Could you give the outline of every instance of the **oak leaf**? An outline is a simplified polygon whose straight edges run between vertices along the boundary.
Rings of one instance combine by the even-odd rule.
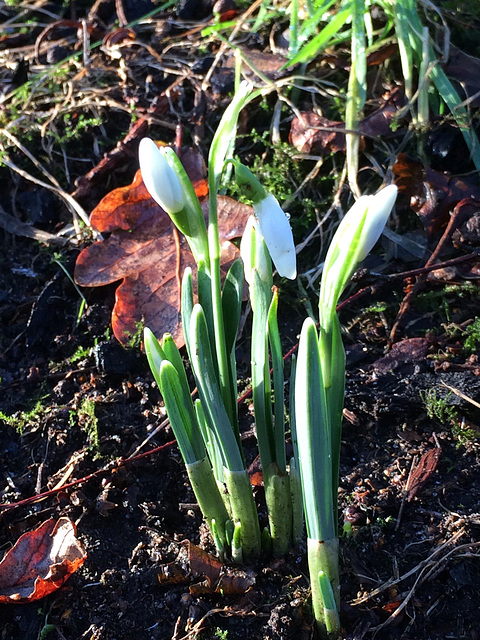
[[[34,601],[44,597],[61,587],[68,578],[82,565],[86,558],[86,552],[81,543],[76,537],[76,527],[70,519],[63,517],[56,521],[52,518],[44,522],[34,530],[23,534],[17,541],[13,548],[8,551],[0,563],[0,603],[24,603]]]

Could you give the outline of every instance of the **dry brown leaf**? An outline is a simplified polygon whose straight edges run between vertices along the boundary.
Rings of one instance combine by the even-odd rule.
[[[438,172],[424,167],[421,163],[410,158],[406,154],[400,153],[393,168],[393,172],[396,177],[395,183],[398,187],[400,195],[407,197],[411,208],[420,216],[423,226],[429,235],[434,234],[446,226],[450,218],[450,214],[461,201],[465,200],[465,205],[473,198],[480,200],[480,191],[475,178],[467,176],[463,178],[451,177],[447,174]]]
[[[177,559],[173,562],[162,566],[157,578],[162,585],[190,583],[189,590],[192,595],[211,594],[216,593],[224,595],[236,595],[246,593],[255,583],[255,574],[252,570],[227,567],[216,558],[199,547],[187,540],[182,545],[182,549]]]
[[[441,455],[442,450],[439,446],[429,450],[423,455],[414,469],[409,479],[407,501],[410,502],[417,494],[435,471]]]
[[[345,124],[341,121],[332,121],[309,110],[293,118],[290,131],[290,142],[299,152],[317,154],[335,153],[339,151],[345,152]],[[399,89],[387,95],[381,106],[362,120],[358,126],[361,133],[372,138],[377,137],[385,137],[392,133],[391,125],[400,108],[405,104],[405,96]],[[361,149],[364,145],[364,141],[361,137]]]
[[[44,597],[56,590],[83,564],[87,555],[81,543],[76,537],[76,528],[73,522],[65,516],[56,521],[52,518],[43,523],[34,530],[23,534],[11,550],[7,552],[0,564],[0,603],[24,603],[34,601]]]
[[[343,131],[345,127],[344,123],[339,121],[332,121],[320,116],[313,112],[302,112],[299,117],[297,116],[293,118],[290,131],[290,143],[300,152],[309,154],[312,153],[320,154],[327,153],[332,153],[345,150],[345,135]]]

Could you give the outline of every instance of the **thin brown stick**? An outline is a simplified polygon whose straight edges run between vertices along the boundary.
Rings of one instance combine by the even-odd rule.
[[[388,346],[391,346],[395,341],[400,328],[403,322],[404,317],[412,302],[424,285],[426,278],[426,272],[419,276],[417,280],[409,292],[407,293],[402,302],[396,319],[389,336]],[[463,218],[463,211],[461,206],[457,205],[452,213],[448,224],[441,238],[432,254],[426,263],[425,268],[433,267],[437,268],[439,267],[435,264],[439,255],[450,240],[453,233]]]
[[[75,487],[101,475],[107,473],[154,454],[164,450],[176,444],[175,440],[166,443],[160,446],[131,458],[123,459],[123,458],[113,461],[104,467],[81,478],[72,482],[37,495],[26,498],[18,502],[0,505],[0,516],[15,509],[33,504],[44,500],[54,495],[60,491]]]

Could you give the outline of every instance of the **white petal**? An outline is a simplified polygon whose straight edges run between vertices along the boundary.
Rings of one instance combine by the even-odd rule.
[[[361,253],[359,257],[360,262],[367,256],[382,234],[396,199],[398,190],[395,185],[389,185],[381,190],[374,196],[370,197],[364,231],[365,234]]]
[[[266,198],[258,203],[253,205],[262,234],[273,262],[280,276],[294,279],[297,273],[296,268],[296,255],[292,231],[287,217],[274,196],[270,194]]]
[[[177,176],[166,160],[154,141],[149,138],[144,138],[140,141],[139,150],[139,160],[142,177],[145,186],[152,197],[167,213],[176,213],[184,208],[183,193]]]
[[[184,208],[184,195],[183,191],[182,186],[174,170],[170,165],[166,159],[164,154],[165,148],[160,148],[159,150],[162,156],[167,163],[168,168],[167,173],[169,172],[170,178],[169,182],[172,189],[173,197],[175,202],[175,206],[179,208],[175,210],[179,211]]]

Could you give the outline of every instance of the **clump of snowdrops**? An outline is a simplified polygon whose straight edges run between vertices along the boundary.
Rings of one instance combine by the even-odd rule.
[[[192,271],[187,269],[182,278],[181,310],[186,348],[199,396],[193,401],[181,355],[169,333],[159,341],[146,327],[144,341],[149,363],[160,390],[195,495],[221,559],[250,563],[257,561],[263,551],[279,556],[303,538],[305,521],[314,614],[321,636],[336,637],[340,631],[337,504],[341,424],[344,398],[345,356],[336,309],[337,302],[355,269],[373,247],[382,232],[396,197],[396,186],[387,186],[375,196],[361,196],[340,223],[326,256],[319,298],[319,329],[311,318],[306,319],[302,328],[297,361],[292,371],[289,414],[294,457],[287,461],[285,428],[284,369],[277,315],[278,291],[273,285],[273,264],[280,277],[296,278],[296,254],[289,221],[273,194],[268,193],[247,167],[231,157],[239,113],[246,104],[261,93],[242,82],[222,118],[211,146],[208,163],[209,206],[207,223],[191,182],[172,148],[159,149],[151,139],[142,139],[139,152],[142,177],[149,192],[185,237],[196,261],[196,301]],[[254,416],[268,512],[268,525],[262,531],[242,448],[238,421],[235,347],[241,309],[244,278],[248,284],[252,310],[251,371]],[[223,171],[233,164],[234,180],[251,200],[253,211],[241,240],[241,258],[232,263],[222,287],[220,275],[220,242],[218,229],[217,198]]]

